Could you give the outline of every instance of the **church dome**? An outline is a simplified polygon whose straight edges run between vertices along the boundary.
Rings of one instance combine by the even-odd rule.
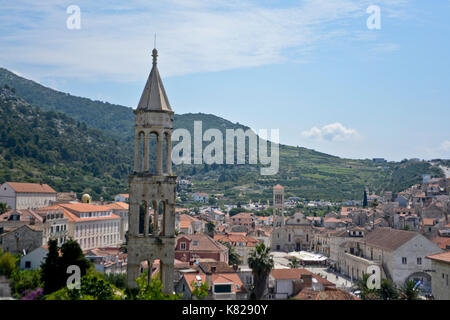
[[[82,201],[82,203],[90,203],[91,201],[91,196],[88,194],[83,194],[81,199]]]

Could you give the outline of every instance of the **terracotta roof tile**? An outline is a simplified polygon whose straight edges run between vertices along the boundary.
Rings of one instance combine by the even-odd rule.
[[[124,202],[114,202],[112,203],[107,205],[110,209],[115,210],[128,210],[130,205]]]
[[[334,284],[327,280],[305,269],[299,269],[272,269],[271,273],[270,274],[274,279],[279,280],[289,280],[300,279],[302,274],[310,275],[314,278],[320,283],[325,286],[335,286]]]
[[[56,194],[57,192],[47,184],[32,183],[10,182],[6,182],[13,190],[19,193],[52,193]]]
[[[182,234],[184,235],[179,235],[176,240],[178,243],[178,240],[182,238],[186,238],[191,243],[189,247],[189,251],[208,251],[227,250],[227,248],[207,235],[205,234],[200,234],[186,235]],[[198,243],[196,244],[198,245],[194,245],[194,242]]]
[[[427,256],[427,258],[438,261],[448,263],[450,264],[450,251],[445,251],[447,252],[444,252]]]
[[[315,291],[311,289],[307,288],[300,291],[293,299],[298,300],[359,300],[361,299],[344,290],[335,288],[326,287],[324,291]]]

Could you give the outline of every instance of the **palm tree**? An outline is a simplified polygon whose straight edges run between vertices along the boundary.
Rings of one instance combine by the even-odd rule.
[[[294,269],[299,268],[300,264],[300,261],[295,257],[294,257],[290,260],[289,265],[289,267]]]
[[[256,246],[254,251],[252,251],[248,259],[248,264],[251,269],[253,273],[254,281],[253,295],[255,299],[261,299],[267,286],[267,280],[269,275],[271,271],[274,266],[274,262],[272,256],[270,256],[270,248],[266,247],[262,241],[261,243]]]
[[[0,202],[0,215],[8,211],[9,209],[8,205],[5,203]]]
[[[229,265],[238,265],[242,262],[239,255],[237,254],[232,245],[228,242],[220,242],[223,244],[228,248],[228,261]]]
[[[406,281],[402,288],[401,289],[400,296],[402,300],[418,300],[419,294],[419,290],[416,286],[415,282],[413,281]]]
[[[378,292],[379,297],[384,300],[397,300],[398,298],[398,293],[397,288],[396,288],[394,283],[388,279],[383,279],[381,282],[379,291]]]
[[[360,292],[360,296],[362,300],[376,300],[377,298],[376,289],[369,289],[367,285],[368,280],[370,275],[368,274],[364,274],[363,278],[356,283],[356,287]]]

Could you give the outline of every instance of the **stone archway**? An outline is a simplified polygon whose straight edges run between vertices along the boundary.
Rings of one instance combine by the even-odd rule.
[[[420,287],[427,291],[431,290],[431,275],[427,274],[429,273],[421,272],[415,272],[411,274],[406,278],[406,281],[414,281],[415,283],[419,281],[422,281],[423,283],[424,284]]]

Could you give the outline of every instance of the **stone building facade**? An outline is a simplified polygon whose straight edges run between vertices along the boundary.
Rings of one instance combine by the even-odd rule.
[[[432,293],[435,299],[440,300],[450,300],[450,251],[445,252],[425,257],[431,261],[432,279]]]
[[[278,251],[286,251],[288,252],[293,251],[310,250],[313,239],[313,228],[311,222],[305,218],[301,212],[296,212],[293,216],[288,218],[282,226],[275,227],[271,235],[271,249]]]
[[[392,229],[393,228],[377,228],[369,233],[363,238],[347,241],[341,245],[341,249],[338,255],[338,269],[343,273],[353,279],[362,279],[364,274],[367,273],[367,266],[374,265],[380,267],[381,274],[381,278],[388,278],[401,287],[407,281],[423,281],[423,286],[425,290],[430,291],[431,287],[431,262],[424,258],[429,255],[442,252],[438,246],[417,232]]]
[[[35,226],[24,225],[18,228],[0,235],[0,245],[3,252],[9,252],[14,254],[26,252],[27,253],[41,246],[42,244],[42,229]]]

